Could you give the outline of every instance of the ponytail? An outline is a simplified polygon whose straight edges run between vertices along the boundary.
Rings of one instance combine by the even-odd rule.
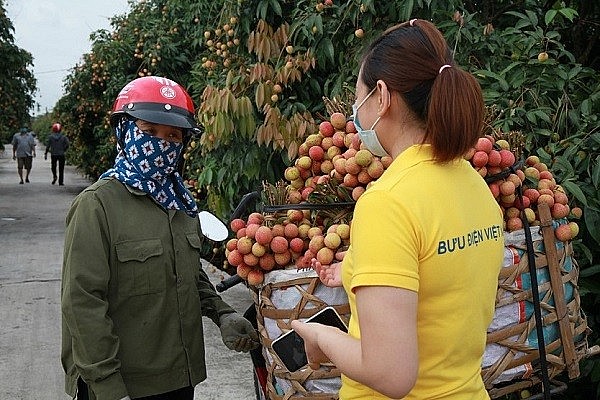
[[[431,143],[435,159],[440,162],[450,161],[463,156],[470,148],[474,146],[481,134],[484,114],[484,104],[481,89],[476,79],[469,73],[455,66],[442,70],[434,81],[431,88],[426,121],[426,130],[425,139]]]

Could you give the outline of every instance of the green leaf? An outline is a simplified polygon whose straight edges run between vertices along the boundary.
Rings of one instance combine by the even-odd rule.
[[[520,29],[525,28],[523,27],[531,26],[531,22],[529,20],[525,19],[519,19],[515,25],[515,28]]]
[[[268,4],[269,6],[268,0],[261,0],[257,7],[256,16],[260,19],[266,19]]]
[[[590,207],[586,207],[583,214],[585,223],[588,230],[595,241],[600,245],[600,212],[595,208]]]
[[[492,103],[492,104],[497,102],[497,99],[503,98],[501,97],[505,95],[497,91],[491,90],[487,90],[483,93],[485,101],[488,104]]]
[[[578,185],[571,181],[565,181],[561,183],[561,185],[565,190],[571,194],[578,200],[580,204],[582,204],[586,206],[588,205],[587,199],[585,195]]]
[[[505,79],[501,76],[498,74],[488,70],[477,70],[473,72],[476,76],[483,77],[487,77],[495,79],[500,85],[503,90],[508,90],[509,86]]]
[[[205,174],[205,183],[209,185],[212,183],[213,174],[213,170],[211,169],[206,169],[204,170]]]
[[[551,120],[547,113],[541,110],[535,110],[534,113],[538,118],[550,124],[551,122]]]
[[[578,14],[576,10],[569,8],[563,8],[559,10],[560,14],[561,14],[571,22],[573,22],[574,17],[578,16]]]
[[[518,12],[516,11],[509,11],[505,13],[511,15],[512,15],[517,17],[521,19],[527,19],[526,15]]]
[[[565,81],[569,79],[569,75],[568,75],[567,71],[564,70],[559,68],[554,71],[561,79]]]
[[[217,174],[217,184],[220,185],[222,184],[225,176],[228,170],[225,168],[220,168]]]
[[[274,13],[279,16],[282,16],[282,10],[281,5],[280,5],[278,0],[271,0],[271,6],[273,10]]]
[[[558,12],[558,11],[554,9],[551,9],[547,11],[545,15],[545,24],[548,25],[551,23]]]
[[[506,76],[506,74],[515,68],[520,67],[522,64],[522,62],[511,62],[508,66],[501,71],[501,75],[504,76]]]
[[[597,156],[593,164],[592,171],[592,175],[591,175],[593,186],[597,189],[599,188],[600,180],[600,155],[598,156]]]
[[[409,20],[412,16],[413,11],[414,7],[414,0],[407,0],[403,1],[404,5],[403,10],[403,20]]]
[[[576,76],[581,72],[583,68],[580,66],[576,66],[572,68],[571,68],[568,73],[568,77],[569,79],[573,79]]]
[[[530,111],[525,114],[526,118],[533,124],[535,124],[537,120],[536,117],[536,112],[534,111]]]
[[[319,35],[323,33],[323,21],[321,15],[317,15],[315,19],[315,26],[317,27]]]
[[[582,277],[589,277],[597,274],[600,273],[600,264],[596,264],[581,270],[580,271],[579,276]]]
[[[324,53],[327,58],[328,61],[332,64],[334,64],[334,47],[332,41],[328,38],[324,38],[321,42],[321,46]]]
[[[529,10],[525,10],[525,12],[529,18],[530,21],[533,26],[538,26],[538,21],[537,16],[533,11]]]
[[[580,106],[581,113],[584,114],[590,114],[591,110],[590,102],[589,99],[584,99],[586,100],[583,100]]]

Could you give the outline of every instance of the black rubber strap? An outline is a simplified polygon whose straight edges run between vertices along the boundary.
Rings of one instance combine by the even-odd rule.
[[[356,202],[337,202],[333,203],[302,203],[294,204],[272,205],[263,205],[261,209],[265,212],[274,212],[292,210],[320,210],[331,209],[352,208],[355,206]]]
[[[522,165],[523,167],[524,161],[522,160],[517,160],[512,166],[508,167],[504,170],[499,173],[493,175],[489,175],[484,178],[485,182],[489,184],[490,183],[498,181],[504,179],[510,175],[511,174],[516,173],[516,170],[521,169]]]
[[[541,312],[541,306],[540,299],[534,253],[533,244],[529,223],[523,209],[521,212],[521,217],[525,234],[529,270],[535,319],[540,363],[540,367],[542,378],[542,391],[544,400],[551,400],[551,392],[546,354],[545,342],[543,332],[543,322]],[[522,205],[523,203],[522,187],[519,185],[517,193]]]

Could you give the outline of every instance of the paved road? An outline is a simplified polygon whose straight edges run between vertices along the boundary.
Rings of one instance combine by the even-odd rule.
[[[59,299],[65,215],[73,198],[90,183],[70,165],[65,168],[65,186],[51,185],[50,161],[43,160],[44,147],[38,145],[38,156],[34,160],[29,183],[20,186],[15,163],[12,159],[12,148],[8,145],[4,154],[0,154],[0,400],[64,400],[68,399],[63,390],[63,377],[60,361],[60,310]],[[254,392],[250,357],[246,355],[228,350],[221,341],[218,329],[210,320],[205,319],[205,334],[208,371],[208,379],[196,387],[196,400],[252,399]],[[252,302],[248,289],[241,285],[223,293],[223,298],[237,310],[243,312]],[[205,268],[215,284],[222,278],[223,273],[207,262]]]

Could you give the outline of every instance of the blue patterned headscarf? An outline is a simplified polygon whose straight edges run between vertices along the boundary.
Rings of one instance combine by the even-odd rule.
[[[102,174],[100,178],[113,177],[121,182],[146,193],[165,209],[183,210],[189,215],[195,217],[198,213],[198,209],[194,199],[184,185],[182,178],[176,169],[178,160],[183,148],[183,143],[170,142],[147,134],[138,128],[134,121],[124,119],[117,125],[116,132],[118,138],[124,137],[124,148],[120,149],[113,167]]]

